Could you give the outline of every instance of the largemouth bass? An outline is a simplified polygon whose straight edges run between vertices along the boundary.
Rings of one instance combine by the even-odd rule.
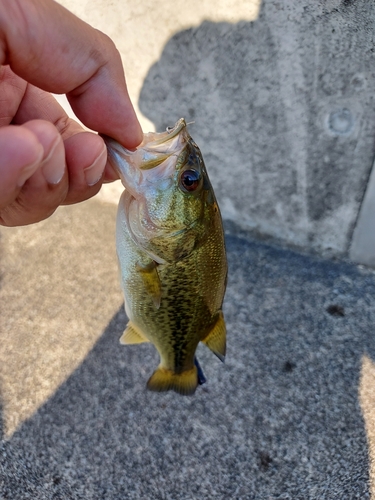
[[[160,355],[160,364],[147,383],[148,389],[155,391],[173,390],[184,395],[194,394],[198,383],[204,383],[204,376],[195,357],[195,352],[199,342],[204,342],[223,362],[226,348],[226,328],[222,311],[222,306],[226,285],[227,265],[221,214],[199,148],[190,136],[184,119],[180,119],[173,128],[169,128],[166,132],[145,134],[143,141],[136,151],[129,151],[110,138],[105,138],[111,164],[118,171],[125,189],[119,203],[117,219],[116,242],[125,307],[129,322],[120,340],[124,344],[135,344],[149,341],[153,343]]]

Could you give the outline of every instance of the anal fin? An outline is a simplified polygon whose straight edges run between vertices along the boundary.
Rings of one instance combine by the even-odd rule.
[[[120,343],[123,344],[127,345],[132,344],[138,344],[146,342],[150,342],[149,341],[135,325],[130,321],[129,321],[125,330],[123,334],[120,339]]]
[[[198,371],[196,366],[189,370],[184,371],[181,373],[175,373],[171,370],[159,366],[148,381],[147,388],[152,391],[160,392],[172,390],[182,395],[193,395],[198,385]]]
[[[215,322],[211,328],[207,335],[202,341],[222,362],[224,362],[226,351],[226,327],[224,317],[222,311],[219,311],[218,316]]]

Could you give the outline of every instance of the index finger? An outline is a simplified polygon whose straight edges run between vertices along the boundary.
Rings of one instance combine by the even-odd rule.
[[[74,111],[80,120],[89,128],[113,137],[129,148],[137,146],[142,139],[142,132],[128,95],[120,56],[113,42],[105,35],[81,20],[53,0],[0,0],[0,65],[9,64],[13,71],[21,77],[36,86],[49,92],[66,94]]]

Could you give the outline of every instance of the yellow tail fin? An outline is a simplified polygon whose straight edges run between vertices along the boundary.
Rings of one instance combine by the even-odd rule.
[[[147,388],[153,391],[160,392],[172,390],[182,395],[193,395],[198,384],[198,375],[196,365],[191,369],[178,374],[174,373],[173,371],[159,366],[150,378],[147,384]]]

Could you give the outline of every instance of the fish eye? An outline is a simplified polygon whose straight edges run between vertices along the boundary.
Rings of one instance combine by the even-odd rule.
[[[201,182],[201,176],[199,172],[195,170],[191,169],[183,171],[180,177],[180,183],[184,190],[190,192],[194,191],[200,186]]]

